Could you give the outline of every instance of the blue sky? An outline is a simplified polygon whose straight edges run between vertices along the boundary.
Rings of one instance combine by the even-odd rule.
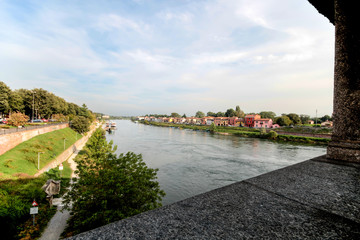
[[[180,0],[154,0],[94,1],[90,0],[52,1],[0,0],[0,79],[13,89],[26,88],[44,88],[69,101],[79,104],[85,103],[94,111],[114,115],[141,115],[149,113],[168,114],[176,112],[193,116],[196,111],[211,112],[225,111],[238,105],[246,112],[273,111],[277,114],[294,112],[314,116],[317,108],[319,115],[332,114],[334,47],[334,27],[305,0],[200,0],[196,1]]]

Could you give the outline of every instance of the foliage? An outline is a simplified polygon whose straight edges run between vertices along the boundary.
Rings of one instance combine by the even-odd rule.
[[[185,113],[182,115],[182,118],[186,118],[187,117]]]
[[[237,105],[235,109],[235,114],[236,112],[235,116],[240,118],[244,118],[245,116],[244,112],[242,111],[238,105]]]
[[[170,116],[176,118],[180,118],[181,117],[180,114],[179,114],[175,112],[173,112],[173,114],[172,112]]]
[[[77,132],[81,134],[89,131],[91,123],[90,123],[89,119],[83,116],[76,116],[71,122],[71,128],[75,130]]]
[[[261,117],[261,118],[270,119],[274,120],[276,116],[276,114],[274,112],[270,111],[263,111],[259,113]]]
[[[29,117],[22,113],[18,112],[14,113],[12,113],[8,119],[8,123],[13,126],[17,126],[16,127],[25,125],[28,122],[29,118]]]
[[[51,118],[52,119],[59,122],[66,122],[68,121],[68,117],[64,116],[64,115],[60,113],[58,114],[53,114]]]
[[[291,120],[294,125],[298,125],[302,123],[300,118],[297,114],[293,113],[289,113],[291,114],[287,114],[287,117]]]
[[[207,116],[216,117],[216,113],[209,111],[208,113],[207,111]]]
[[[69,221],[69,231],[75,234],[84,231],[149,210],[156,208],[161,206],[161,198],[164,194],[156,180],[156,169],[148,168],[142,159],[142,155],[137,155],[131,152],[117,156],[111,142],[106,142],[103,129],[97,129],[86,145],[83,154],[76,159],[78,169],[76,172],[80,178],[75,179],[71,189],[65,197],[66,208],[71,209],[72,218]]]
[[[209,127],[210,132],[214,133],[215,132],[217,131],[217,127],[213,122],[210,126],[210,129]]]
[[[266,133],[266,129],[264,127],[260,129],[260,135],[265,135]]]
[[[301,114],[299,115],[301,116],[299,116],[302,123],[303,124],[307,124],[310,119],[310,116],[309,115]]]
[[[9,96],[11,91],[9,87],[3,82],[0,81],[0,116],[1,118],[1,114],[8,113],[10,109],[9,100]]]
[[[332,119],[329,115],[324,115],[324,116],[320,118],[322,122],[329,121],[333,120]]]
[[[199,111],[197,111],[195,115],[195,117],[199,118],[203,118],[205,115],[203,112]]]
[[[1,239],[15,239],[23,236],[18,236],[19,232],[25,233],[24,231],[26,227],[23,223],[29,219],[32,226],[32,219],[29,213],[32,201],[35,199],[39,205],[40,209],[38,217],[42,218],[48,206],[45,192],[41,188],[47,179],[43,177],[30,179],[9,180],[0,182],[0,223]],[[33,230],[32,237],[38,236],[40,232],[38,231],[39,225],[37,224]],[[29,233],[29,230],[25,232]]]
[[[218,112],[216,115],[216,117],[225,117],[225,113],[221,112]]]
[[[274,140],[278,137],[278,133],[272,130],[271,131],[270,130],[268,134],[267,132],[267,138],[270,139]]]
[[[275,119],[275,122],[281,126],[290,126],[288,125],[292,124],[292,122],[288,116],[284,115]]]
[[[226,113],[225,111],[225,116],[228,117],[234,117],[236,114],[235,110],[231,108],[229,109],[227,109]]]
[[[41,88],[36,88],[31,90],[23,89],[19,89],[12,91],[5,83],[0,81],[0,118],[2,114],[6,115],[12,112],[16,112],[17,111],[22,112],[29,116],[33,117],[33,110],[36,109],[35,115],[37,113],[36,117],[43,118],[50,118],[53,114],[74,115],[79,115],[84,116],[88,118],[92,121],[94,120],[94,116],[91,111],[87,109],[86,105],[81,107],[73,103],[66,102],[64,99],[57,96],[50,92]]]

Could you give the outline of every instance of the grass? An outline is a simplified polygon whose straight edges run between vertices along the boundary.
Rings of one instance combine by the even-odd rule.
[[[330,139],[312,137],[308,137],[291,135],[281,135],[280,131],[279,134],[275,139],[270,139],[267,134],[263,135],[261,134],[259,129],[250,128],[242,127],[237,127],[217,126],[215,132],[220,133],[228,133],[231,135],[242,137],[267,138],[272,141],[287,142],[295,142],[300,143],[322,145],[326,145],[329,143]],[[163,127],[174,127],[182,129],[190,129],[204,131],[209,131],[210,126],[192,125],[179,124],[169,123],[165,123],[149,122],[144,124],[146,124]],[[309,130],[306,128],[296,127],[292,128],[288,127],[289,128],[282,128],[281,131],[287,131],[297,133],[305,133],[303,132],[312,133],[329,133],[330,129],[312,128],[315,130]]]
[[[301,133],[318,134],[330,134],[332,133],[332,129],[331,128],[313,127],[307,126],[301,125],[303,126],[285,127],[279,129],[275,129],[275,131],[277,131],[282,132],[280,131],[287,132]]]
[[[15,179],[21,177],[33,176],[37,172],[38,156],[39,151],[44,153],[40,155],[40,169],[53,160],[64,151],[64,138],[66,139],[65,144],[65,150],[67,148],[76,142],[76,132],[69,128],[62,129],[40,135],[18,145],[14,148],[5,153],[0,156],[0,179]],[[78,135],[78,140],[82,137],[79,133]]]

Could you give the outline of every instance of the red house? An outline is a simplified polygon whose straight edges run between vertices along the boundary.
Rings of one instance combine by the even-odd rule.
[[[256,114],[252,115],[246,115],[245,118],[245,126],[248,127],[254,127],[255,125],[255,120],[260,119],[261,117],[260,115]]]

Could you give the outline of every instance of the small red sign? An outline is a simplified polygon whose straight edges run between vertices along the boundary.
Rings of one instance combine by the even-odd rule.
[[[35,206],[33,207],[38,206],[38,203],[34,200],[32,204],[32,206]]]

